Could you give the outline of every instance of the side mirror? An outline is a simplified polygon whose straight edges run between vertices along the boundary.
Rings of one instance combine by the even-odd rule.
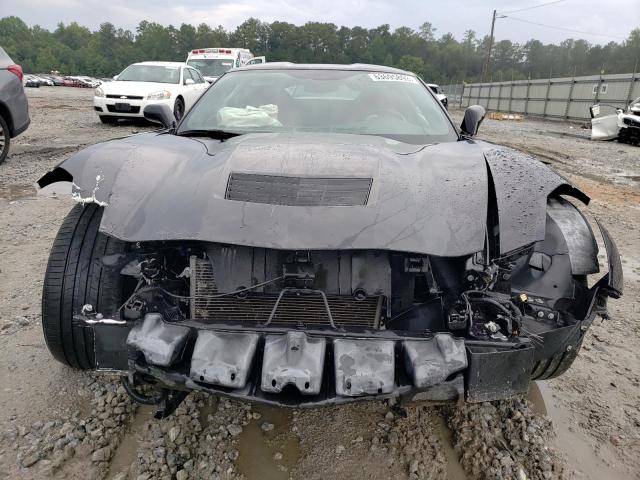
[[[115,75],[112,77],[114,81],[118,79],[119,75]]]
[[[188,78],[184,80],[184,85],[191,85],[195,84],[195,81],[193,79],[189,78]]]
[[[145,119],[149,120],[149,121],[162,124],[166,128],[171,128],[175,126],[175,118],[173,113],[171,109],[168,105],[164,104],[152,104],[145,107],[143,112]]]
[[[597,104],[590,107],[590,112],[591,118],[594,118],[600,115],[600,106],[601,105]]]
[[[483,120],[485,116],[486,112],[483,106],[478,105],[474,105],[467,108],[464,113],[464,117],[460,128],[464,134],[471,136],[475,136],[477,134],[479,127]]]

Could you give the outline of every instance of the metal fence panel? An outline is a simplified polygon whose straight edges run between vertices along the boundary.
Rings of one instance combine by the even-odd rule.
[[[596,75],[577,77],[562,77],[543,79],[485,83],[448,85],[442,88],[450,98],[450,105],[466,107],[474,104],[483,105],[486,109],[554,118],[590,120],[589,107],[595,103],[599,103],[622,107],[640,96],[640,73],[623,74]]]

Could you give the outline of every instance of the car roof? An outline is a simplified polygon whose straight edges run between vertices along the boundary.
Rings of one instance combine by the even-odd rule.
[[[159,66],[172,67],[187,66],[186,63],[182,62],[174,62],[154,61],[146,61],[142,62],[138,62],[133,64],[136,65],[144,65]]]
[[[288,62],[268,62],[260,64],[250,65],[234,69],[234,71],[255,70],[330,70],[353,71],[388,73],[402,74],[416,76],[414,73],[391,67],[369,64],[300,64]]]
[[[439,87],[439,85],[438,84],[430,83],[425,84],[429,87]]]

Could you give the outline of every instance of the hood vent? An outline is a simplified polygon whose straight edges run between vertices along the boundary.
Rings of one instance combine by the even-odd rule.
[[[277,205],[300,206],[354,206],[367,204],[372,182],[372,178],[299,177],[237,173],[232,173],[229,178],[225,198],[230,200]]]

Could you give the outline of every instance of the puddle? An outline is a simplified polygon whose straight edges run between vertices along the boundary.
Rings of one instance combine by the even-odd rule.
[[[443,448],[447,464],[447,480],[465,480],[468,478],[459,460],[459,457],[453,446],[452,432],[448,427],[444,418],[440,415],[435,415],[434,426],[440,438]]]
[[[240,454],[236,463],[239,472],[243,474],[247,480],[286,480],[290,478],[292,468],[296,465],[299,454],[299,446],[297,436],[291,432],[292,422],[292,411],[288,409],[271,407],[262,405],[255,405],[252,410],[262,415],[259,420],[252,420],[244,429],[239,437],[238,448]],[[264,432],[260,426],[265,422],[272,423],[275,428],[269,432]],[[282,458],[278,460],[273,459],[276,453],[282,454]]]
[[[136,459],[138,447],[139,437],[142,432],[142,427],[148,420],[152,419],[155,411],[155,407],[150,405],[139,405],[135,414],[133,421],[129,426],[115,452],[110,464],[108,473],[105,478],[110,479],[119,473],[128,472],[131,465]]]
[[[531,382],[528,398],[532,403],[536,413],[547,415],[553,421],[556,438],[554,442],[556,450],[564,456],[567,463],[567,470],[570,475],[574,472],[580,472],[577,476],[582,479],[591,480],[628,480],[628,477],[621,472],[617,472],[608,466],[618,462],[613,451],[609,450],[606,445],[601,445],[597,452],[594,446],[597,441],[584,433],[571,417],[569,413],[558,405],[558,401],[554,399],[552,391],[547,382]]]
[[[27,185],[13,184],[11,185],[6,185],[0,186],[0,199],[11,201],[23,199],[32,197],[36,196],[36,188],[32,185]]]

